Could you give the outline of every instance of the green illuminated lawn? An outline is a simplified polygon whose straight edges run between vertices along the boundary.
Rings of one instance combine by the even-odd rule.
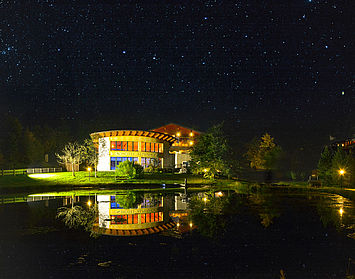
[[[192,175],[182,174],[145,174],[142,179],[122,180],[116,181],[114,172],[98,172],[96,179],[92,172],[89,179],[89,173],[85,171],[76,172],[75,177],[73,177],[71,172],[51,173],[37,174],[10,176],[0,176],[0,189],[8,189],[26,187],[39,187],[44,186],[48,187],[57,186],[94,186],[107,185],[152,184],[182,184],[187,179],[188,184],[211,184],[212,182],[201,177]]]

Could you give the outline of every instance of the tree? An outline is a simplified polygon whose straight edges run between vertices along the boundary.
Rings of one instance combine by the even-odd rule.
[[[268,170],[274,169],[276,168],[282,152],[282,149],[274,143],[274,138],[266,132],[259,140],[255,139],[249,144],[248,149],[245,155],[250,163],[250,167],[255,169]]]
[[[83,159],[86,160],[89,166],[93,166],[94,167],[95,179],[97,176],[97,172],[98,158],[97,149],[94,144],[92,139],[86,139],[84,140],[83,149]]]
[[[332,181],[332,177],[331,172],[332,163],[333,155],[327,146],[326,146],[321,154],[320,161],[319,159],[318,166],[318,174],[321,180],[323,185],[327,185],[327,186],[331,185]]]
[[[72,175],[75,176],[75,167],[76,165],[80,165],[82,162],[83,157],[84,147],[76,142],[73,143],[69,142],[64,148],[62,151],[63,155],[59,155],[57,152],[56,155],[59,164],[64,164],[65,166],[70,165],[72,170]]]
[[[230,159],[229,161],[230,150],[225,136],[222,129],[222,124],[213,126],[213,127],[204,134],[200,135],[190,154],[191,158],[191,165],[193,173],[204,173],[204,177],[207,178],[214,179],[218,173],[230,174]]]

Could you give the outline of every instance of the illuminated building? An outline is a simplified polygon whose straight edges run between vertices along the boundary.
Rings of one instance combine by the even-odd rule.
[[[136,162],[140,164],[145,168],[151,164],[157,164],[162,168],[173,168],[170,158],[169,149],[172,143],[176,141],[176,140],[173,136],[155,131],[127,130],[113,130],[93,133],[90,135],[98,149],[98,171],[104,171],[115,170],[119,163],[127,160]]]
[[[334,142],[329,146],[330,148],[331,149],[335,151],[339,148],[341,148],[347,152],[347,153],[352,154],[355,156],[355,138],[351,138],[353,139],[346,139],[348,140]]]
[[[166,125],[152,130],[153,131],[170,135],[176,139],[173,143],[168,152],[173,155],[174,168],[180,168],[187,165],[191,158],[189,154],[191,150],[196,142],[196,138],[201,134],[201,132],[185,127],[172,123]]]
[[[189,154],[196,141],[196,139],[201,133],[195,130],[175,124],[169,124],[149,131],[135,130],[117,130],[98,132],[93,133],[90,135],[98,149],[98,171],[104,171],[115,170],[119,163],[127,160],[136,162],[140,164],[145,168],[152,163],[158,164],[160,168],[180,168],[187,165],[191,158]]]

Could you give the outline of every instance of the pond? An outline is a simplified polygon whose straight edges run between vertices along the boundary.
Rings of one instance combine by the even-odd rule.
[[[0,278],[95,278],[107,276],[111,278],[315,278],[355,278],[355,207],[353,202],[339,195],[313,192],[289,192],[281,189],[266,190],[242,195],[234,191],[218,191],[192,192],[184,190],[172,192],[163,190],[147,191],[116,191],[103,189],[98,191],[88,191],[55,193],[42,193],[12,197],[0,197]],[[58,209],[69,213],[75,206],[86,219],[85,225],[69,228],[62,218],[57,218]]]

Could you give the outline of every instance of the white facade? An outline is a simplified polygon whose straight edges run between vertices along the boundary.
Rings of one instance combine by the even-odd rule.
[[[97,170],[100,171],[106,171],[110,169],[110,153],[109,155],[110,147],[110,141],[108,137],[104,137],[106,138],[101,138],[99,139],[98,162]]]

